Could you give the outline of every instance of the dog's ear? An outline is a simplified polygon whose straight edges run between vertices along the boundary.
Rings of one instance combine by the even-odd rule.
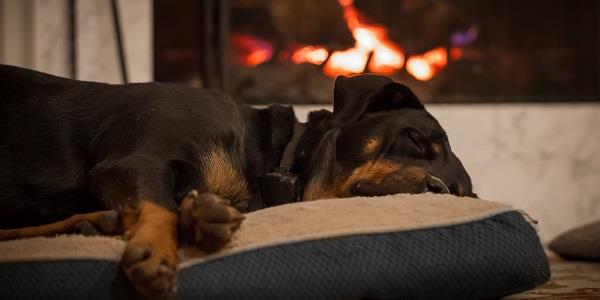
[[[420,101],[408,87],[402,84],[395,82],[388,77],[369,74],[364,74],[351,77],[340,76],[336,77],[334,93],[334,104],[332,124],[337,127],[342,127],[358,120],[367,112],[386,111],[405,108],[424,109],[423,105]]]

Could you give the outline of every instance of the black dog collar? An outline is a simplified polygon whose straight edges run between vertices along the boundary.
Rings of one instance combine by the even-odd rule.
[[[293,135],[291,140],[287,145],[282,156],[282,159],[278,167],[261,177],[260,182],[260,196],[263,207],[267,207],[299,201],[302,195],[302,188],[300,183],[298,174],[292,172],[295,150],[301,136],[305,129],[305,125],[301,123],[295,122]]]

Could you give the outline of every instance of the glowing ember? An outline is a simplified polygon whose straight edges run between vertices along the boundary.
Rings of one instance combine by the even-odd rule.
[[[406,65],[407,71],[418,80],[425,81],[429,80],[434,76],[434,71],[431,65],[424,59],[418,56],[414,56],[409,58]]]
[[[397,70],[402,68],[405,59],[403,54],[398,50],[394,50],[393,48],[382,45],[374,51],[370,62],[368,67],[370,71],[385,74],[391,74]]]
[[[365,67],[368,57],[364,52],[359,49],[353,48],[343,51],[336,51],[332,53],[328,62],[324,68],[324,73],[329,76],[333,77],[339,75],[348,75],[358,73],[362,73],[365,69]]]
[[[360,73],[364,71],[370,54],[372,54],[368,67],[369,71],[386,74],[390,74],[402,68],[405,58],[399,47],[387,38],[387,31],[381,26],[368,25],[360,21],[359,15],[353,5],[353,0],[338,0],[344,11],[344,17],[349,28],[356,42],[354,47],[343,51],[337,51],[333,53],[324,68],[325,74],[330,76],[345,75],[356,73]]]
[[[438,71],[446,66],[448,61],[448,56],[447,51],[444,47],[440,47],[431,50],[421,55],[413,56],[408,59],[406,67],[408,73],[417,79],[422,81],[426,81],[431,79]]]
[[[377,32],[377,28],[373,27],[374,28],[360,28],[360,27],[353,30],[353,36],[357,42],[357,45],[355,46],[366,51],[372,51],[376,49],[379,43],[378,35],[382,35],[382,32]]]
[[[446,66],[448,61],[448,57],[446,48],[442,47],[441,47],[430,50],[424,54],[423,53],[423,58],[430,64],[438,68],[442,68]]]
[[[326,60],[329,55],[329,53],[324,47],[306,46],[294,51],[291,57],[291,61],[296,64],[307,63],[318,65],[322,64]]]
[[[459,48],[455,47],[451,49],[450,56],[453,60],[458,60],[462,58],[463,54],[461,49]]]
[[[273,54],[273,47],[271,43],[258,38],[243,34],[233,34],[232,41],[232,45],[237,55],[238,63],[244,66],[253,67],[270,60]]]

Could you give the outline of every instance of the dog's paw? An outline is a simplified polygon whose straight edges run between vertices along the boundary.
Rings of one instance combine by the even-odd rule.
[[[89,236],[106,235],[115,235],[119,233],[120,229],[120,217],[118,212],[113,210],[108,211],[102,211],[92,215],[92,217],[83,220],[76,223],[73,229],[74,232]]]
[[[101,235],[101,234],[91,222],[87,221],[79,221],[74,227],[74,231],[77,233],[87,236],[97,236]]]
[[[120,214],[114,210],[110,210],[112,211],[107,211],[102,214],[97,220],[97,226],[100,231],[105,234],[115,234],[119,233],[121,229],[120,224]]]
[[[177,268],[176,250],[163,247],[152,242],[141,242],[133,241],[128,243],[124,252],[121,263],[124,271],[136,291],[145,299],[168,299],[174,294],[175,279]]]
[[[182,235],[188,243],[196,246],[201,250],[208,253],[213,252],[219,249],[230,241],[244,218],[242,214],[236,209],[230,205],[229,201],[211,193],[204,193],[199,195],[196,190],[192,190],[182,201],[180,207],[180,217],[179,222]]]
[[[137,219],[134,224],[128,226],[125,235],[128,240],[122,259],[122,267],[131,284],[143,299],[164,299],[171,298],[174,294],[178,262],[177,245],[177,213],[149,202],[141,205],[141,210],[137,213]]]

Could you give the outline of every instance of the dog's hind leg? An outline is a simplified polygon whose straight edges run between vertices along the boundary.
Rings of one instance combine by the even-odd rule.
[[[66,219],[54,223],[37,226],[28,227],[13,229],[0,229],[0,240],[4,240],[42,236],[50,236],[63,233],[75,233],[94,234],[98,233],[105,234],[117,234],[119,229],[119,215],[116,211],[109,210],[105,211],[100,211],[91,213],[79,214],[74,215]]]

